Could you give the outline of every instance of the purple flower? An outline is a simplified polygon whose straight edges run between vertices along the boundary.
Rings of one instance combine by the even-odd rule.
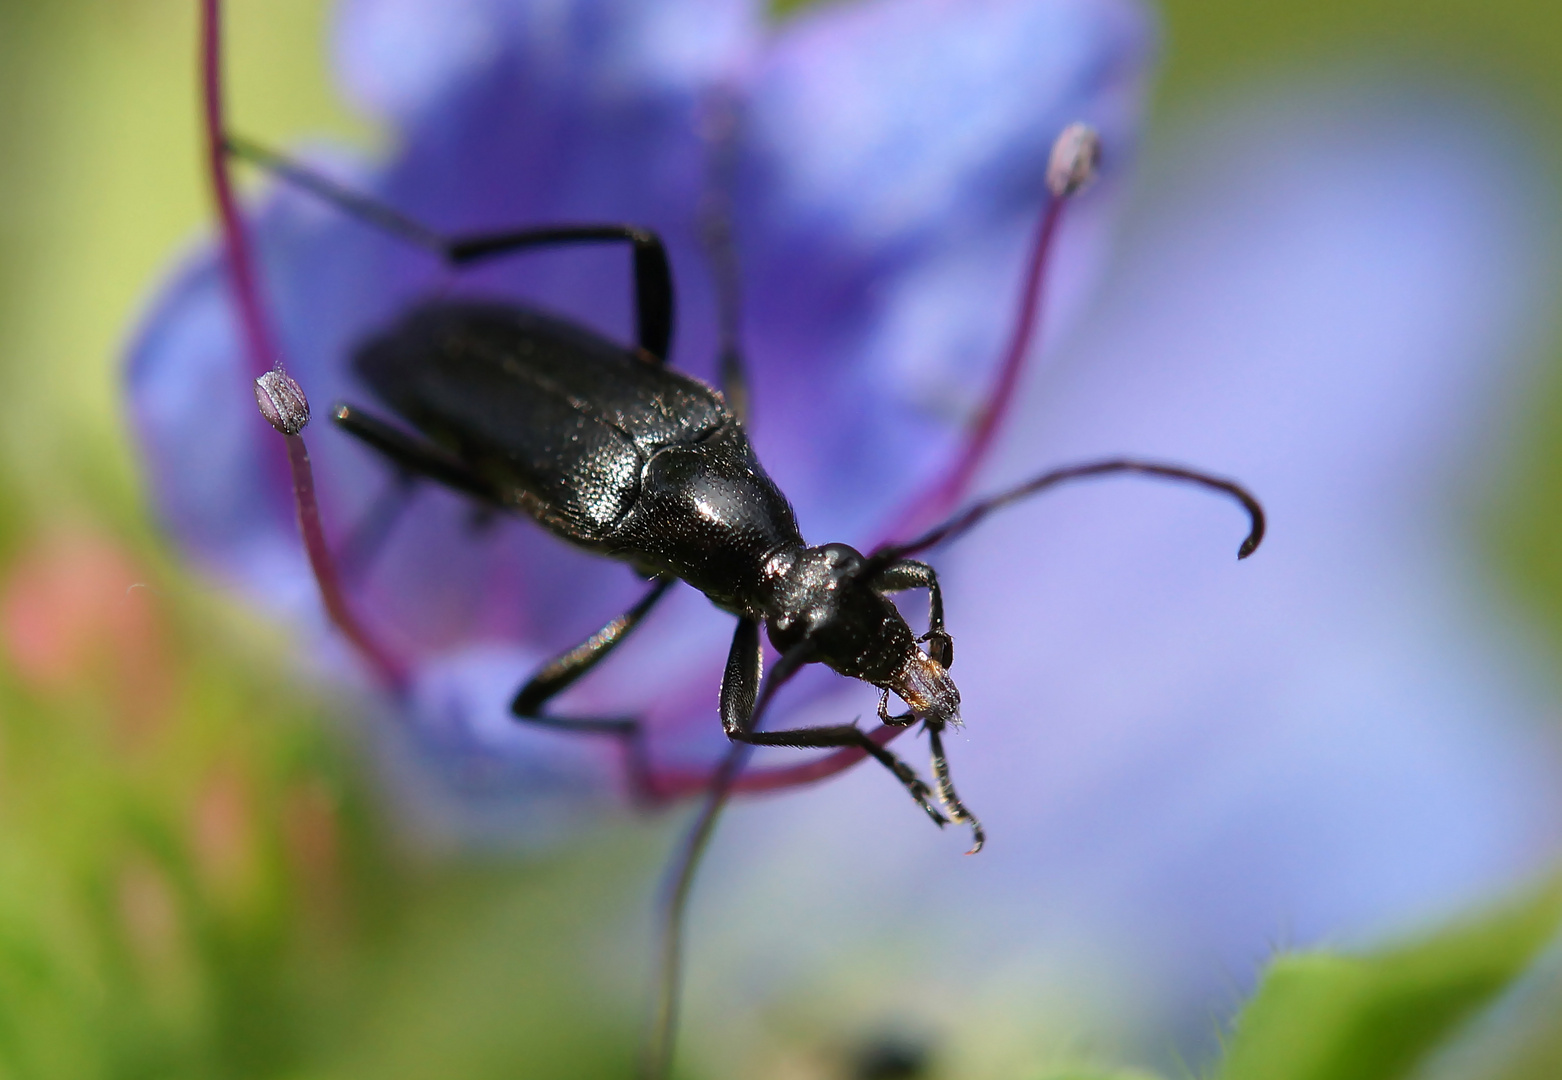
[[[743,337],[751,370],[754,444],[812,541],[869,543],[947,464],[993,373],[1017,303],[1024,257],[1041,210],[1050,143],[1068,122],[1085,119],[1102,131],[1108,162],[1125,163],[1150,34],[1141,11],[1127,0],[996,0],[975,4],[910,0],[841,6],[770,28],[758,4],[723,1],[428,4],[359,0],[342,11],[340,60],[350,94],[397,132],[398,152],[385,167],[341,164],[337,174],[432,227],[451,234],[550,222],[627,221],[656,228],[669,245],[679,296],[673,363],[712,379],[717,346],[712,279],[699,234],[716,157],[726,155],[743,297]],[[465,793],[459,813],[507,803],[535,837],[624,784],[617,746],[515,723],[505,706],[535,666],[622,612],[643,588],[625,569],[573,550],[523,519],[480,522],[459,496],[421,489],[351,593],[362,620],[413,664],[411,736]],[[162,294],[132,350],[128,386],[160,515],[194,558],[273,609],[324,628],[300,548],[272,433],[256,419],[223,277],[209,247],[201,249]],[[628,260],[615,249],[534,253],[463,275],[297,191],[274,190],[252,226],[283,351],[319,415],[336,399],[374,404],[345,368],[352,346],[430,290],[517,296],[627,338],[629,322]],[[725,745],[714,710],[731,621],[685,587],[606,666],[558,702],[561,713],[646,716],[654,759],[663,766],[709,766]],[[396,482],[373,452],[318,422],[308,433],[328,529],[341,547]],[[1060,261],[1065,269],[1089,261],[1112,186],[1109,181],[1075,207]],[[1057,307],[1068,307],[1085,274],[1060,273]],[[834,686],[821,674],[791,696],[801,702]],[[730,145],[710,135],[725,111],[736,117]],[[326,664],[352,665],[338,644]]]
[[[1148,485],[1104,485],[1010,512],[941,557],[969,729],[950,746],[963,795],[989,824],[990,850],[966,861],[874,767],[782,799],[742,804],[720,836],[699,895],[690,1015],[712,1060],[763,1057],[778,1015],[848,1040],[896,1019],[945,1041],[973,1077],[1028,1069],[1039,1016],[1073,1013],[1109,1041],[1129,1027],[1179,1035],[1210,1020],[1275,941],[1360,935],[1468,900],[1530,868],[1555,839],[1555,743],[1527,726],[1549,710],[1512,626],[1482,590],[1459,529],[1470,489],[1497,461],[1491,432],[1512,392],[1549,266],[1516,155],[1476,117],[1410,97],[1369,107],[1341,92],[1321,104],[1256,106],[1210,135],[1183,140],[1183,164],[1147,184],[1149,210],[1089,316],[1032,374],[983,489],[1064,461],[1132,451],[1240,476],[1267,500],[1275,526],[1266,550],[1240,569],[1230,557],[1242,525],[1226,504]],[[1013,307],[1052,136],[1078,118],[1103,130],[1108,176],[1067,217],[1048,315],[1078,310],[1102,256],[1112,192],[1125,162],[1150,35],[1136,6],[1099,0],[882,0],[830,6],[771,31],[751,3],[355,0],[341,19],[342,65],[350,92],[399,136],[385,167],[332,157],[336,174],[445,232],[604,218],[654,226],[669,242],[680,298],[673,362],[710,379],[716,351],[713,289],[697,236],[715,128],[735,108],[732,185],[759,456],[790,497],[809,540],[868,543],[944,464],[991,377]],[[626,608],[642,587],[623,569],[570,550],[521,519],[480,523],[455,495],[423,489],[351,592],[365,621],[415,664],[403,762],[433,762],[459,824],[534,842],[623,786],[613,746],[515,724],[505,704],[533,667]],[[203,248],[160,297],[132,352],[129,392],[159,510],[171,533],[201,564],[330,642],[298,544],[271,432],[256,415],[222,279]],[[253,222],[271,308],[294,373],[316,404],[369,399],[342,364],[352,345],[429,289],[521,296],[627,338],[629,281],[620,251],[549,252],[461,276],[295,192],[273,191]],[[686,588],[558,706],[561,712],[647,715],[658,762],[710,763],[723,747],[714,705],[731,622]],[[330,531],[344,541],[394,481],[373,454],[320,423],[309,430]],[[872,696],[824,675],[790,697],[795,722],[871,716]],[[320,666],[346,671],[353,657],[329,644]]]

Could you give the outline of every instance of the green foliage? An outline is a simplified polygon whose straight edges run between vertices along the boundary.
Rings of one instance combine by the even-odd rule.
[[[1477,920],[1461,923],[1411,943],[1359,954],[1319,950],[1281,955],[1270,964],[1256,993],[1236,1019],[1221,1062],[1214,1067],[1213,1080],[1406,1080],[1419,1076],[1430,1059],[1460,1042],[1469,1023],[1526,975],[1540,952],[1555,938],[1562,915],[1562,882],[1557,882]],[[1554,1076],[1542,1063],[1556,1061],[1556,1043],[1548,1034],[1500,1073],[1507,1080],[1537,1080]],[[1156,1080],[1144,1072],[1069,1071],[1045,1074],[1047,1080]]]
[[[1279,957],[1271,966],[1256,995],[1237,1020],[1219,1080],[1393,1080],[1410,1075],[1429,1055],[1458,1035],[1464,1023],[1508,989],[1555,934],[1562,912],[1562,889],[1554,886],[1477,922],[1459,926],[1413,944],[1361,955],[1312,952]]]
[[[136,632],[166,641],[152,659],[164,675],[146,695],[96,647],[83,651],[68,683],[0,662],[0,1076],[8,1080],[129,1080],[269,1077],[394,1080],[434,1077],[622,1077],[630,1061],[645,895],[667,838],[644,827],[604,837],[581,854],[543,859],[464,859],[393,847],[394,828],[360,784],[362,750],[325,720],[317,701],[256,670],[283,662],[273,655],[239,657],[233,647],[254,639],[220,630],[222,617],[201,611],[201,642],[176,613],[191,600],[176,596],[171,620],[136,622]],[[161,594],[167,584],[155,578],[132,594]],[[34,556],[25,554],[14,573],[26,580]],[[67,565],[91,569],[88,550]]]

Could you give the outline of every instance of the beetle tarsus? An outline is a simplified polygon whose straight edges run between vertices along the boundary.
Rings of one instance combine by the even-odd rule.
[[[965,854],[977,854],[985,844],[985,832],[978,819],[964,806],[954,788],[942,742],[940,726],[929,724],[927,728],[932,751],[933,767],[937,784],[938,799],[953,820],[970,826],[973,833],[973,845]]]
[[[933,790],[908,767],[904,767],[904,774],[897,769],[897,774],[915,800],[940,829],[949,824],[949,820],[933,805]]]

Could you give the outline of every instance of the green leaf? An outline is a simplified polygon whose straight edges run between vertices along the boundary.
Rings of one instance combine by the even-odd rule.
[[[1555,933],[1562,914],[1562,884],[1554,882],[1536,894],[1478,920],[1459,925],[1412,944],[1361,955],[1314,952],[1283,956],[1273,961],[1254,998],[1237,1019],[1220,1080],[1393,1080],[1407,1075],[1520,975]]]

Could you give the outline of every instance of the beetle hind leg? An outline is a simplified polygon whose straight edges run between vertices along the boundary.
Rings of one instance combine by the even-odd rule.
[[[430,479],[454,490],[490,502],[495,501],[493,490],[454,455],[356,406],[340,403],[333,408],[332,417],[337,426],[379,453],[405,475]]]
[[[666,363],[675,321],[675,298],[670,266],[662,239],[651,230],[620,223],[569,224],[505,230],[469,235],[447,236],[363,193],[347,187],[293,159],[250,140],[226,132],[221,143],[225,153],[245,161],[331,205],[371,227],[429,251],[453,267],[464,267],[525,251],[585,244],[626,243],[631,250],[637,343],[658,363]]]

